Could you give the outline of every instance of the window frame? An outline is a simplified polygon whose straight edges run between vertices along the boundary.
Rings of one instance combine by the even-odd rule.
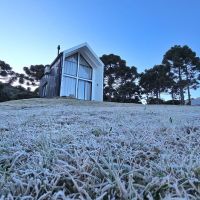
[[[78,72],[78,58],[79,60],[78,56],[79,57],[78,53],[74,53],[76,54],[73,54],[69,56],[65,57],[64,63],[64,67],[68,65],[66,64],[69,63],[76,65],[76,70],[75,75],[70,74],[66,72],[67,73],[64,72],[65,75],[70,76],[76,77]],[[69,60],[67,59],[74,56],[76,56],[76,60],[77,58],[76,62],[72,61],[73,60]],[[66,70],[67,72],[67,69]]]
[[[83,94],[84,97],[83,100],[87,100],[91,100],[92,96],[92,82],[79,79],[78,82],[78,90],[79,88],[79,83],[82,82],[83,82],[84,86],[83,84],[84,87]],[[86,97],[86,83],[90,83],[91,84],[90,87],[90,92],[89,90],[90,94],[90,98],[88,99]],[[77,91],[78,93],[77,94],[77,98],[81,99],[83,98],[79,98],[79,91]]]
[[[93,70],[92,66],[88,63],[84,57],[85,56],[81,55],[78,51],[77,53],[70,55],[64,58],[64,63],[64,67],[68,67],[67,66],[65,63],[66,62],[73,62],[71,61],[67,61],[67,58],[72,56],[76,54],[77,54],[77,66],[76,75],[71,75],[64,72],[64,69],[63,72],[63,76],[66,77],[72,78],[76,79],[75,97],[78,98],[78,86],[79,80],[81,80],[85,82],[86,81],[91,83],[90,99],[91,101],[92,97],[92,84],[93,74]],[[83,78],[81,76],[79,77],[80,64],[80,60],[81,56],[84,60],[85,59],[85,62],[89,65],[85,67],[87,67],[91,68],[91,79]],[[84,100],[86,100],[85,97],[84,95]],[[84,66],[86,65],[81,65]],[[73,63],[75,63],[74,61]]]

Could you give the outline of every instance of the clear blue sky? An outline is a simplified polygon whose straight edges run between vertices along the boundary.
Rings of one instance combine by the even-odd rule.
[[[50,64],[55,57],[57,52],[57,45],[61,44],[61,50],[63,50],[87,41],[98,55],[113,53],[119,55],[126,60],[129,66],[136,66],[139,72],[156,64],[161,63],[164,53],[172,46],[176,44],[183,45],[187,44],[190,47],[200,56],[200,0],[0,0],[0,60],[3,60],[10,64],[15,70],[20,72],[24,66],[28,66],[32,64]],[[200,89],[192,95],[194,96],[200,96]]]

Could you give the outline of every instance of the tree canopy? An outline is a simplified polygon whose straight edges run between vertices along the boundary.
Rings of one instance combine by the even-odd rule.
[[[173,81],[168,67],[163,65],[155,65],[154,67],[147,70],[144,71],[146,72],[141,73],[140,78],[139,84],[143,93],[147,95],[147,99],[150,97],[156,97],[156,99],[160,99],[162,97],[160,96],[162,92],[167,92],[167,89],[171,86],[172,82]]]
[[[135,83],[135,81],[139,76],[138,72],[136,67],[130,67],[126,66],[126,61],[122,59],[121,58],[120,56],[112,54],[108,54],[110,55],[104,55],[100,58],[104,64],[104,100],[110,101],[131,102],[137,101],[138,103],[138,98],[139,92],[140,94],[139,88]]]
[[[187,90],[189,103],[190,105],[191,100],[190,89],[197,89],[199,85],[200,60],[198,56],[197,58],[195,51],[194,53],[189,47],[185,45],[186,46],[175,45],[175,46],[168,50],[165,54],[162,63],[171,69],[170,70],[170,71],[173,75],[174,87],[178,89],[180,96],[181,104],[184,104],[184,96],[185,90]]]
[[[44,74],[44,72],[45,66],[41,64],[42,65],[32,65],[29,67],[24,67],[23,69],[26,75],[27,76],[22,77],[27,80],[29,85],[31,84],[32,85],[38,85],[39,80],[41,79]]]
[[[12,74],[12,69],[9,64],[5,63],[5,62],[0,60],[0,76],[5,77],[6,77],[10,74]]]

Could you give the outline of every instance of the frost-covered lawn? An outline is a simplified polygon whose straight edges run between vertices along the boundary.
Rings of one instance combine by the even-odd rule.
[[[88,102],[64,99],[32,99],[0,103],[0,200],[5,198],[12,199],[93,199],[176,199],[200,199],[200,107],[178,106],[147,106],[131,104],[103,103]]]

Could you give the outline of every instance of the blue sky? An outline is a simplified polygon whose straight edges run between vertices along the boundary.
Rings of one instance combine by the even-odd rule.
[[[164,53],[172,46],[176,44],[183,45],[187,44],[190,47],[200,56],[200,28],[199,24],[200,14],[199,10],[200,4],[200,0],[100,0],[16,0],[0,0],[0,60],[3,60],[10,64],[15,70],[21,72],[23,67],[33,64],[50,64],[56,56],[57,50],[57,45],[61,44],[61,50],[63,50],[87,41],[98,55],[113,53],[119,55],[126,60],[129,66],[136,66],[141,73],[144,69],[161,63]],[[193,97],[200,96],[199,88],[197,92],[193,92]]]

